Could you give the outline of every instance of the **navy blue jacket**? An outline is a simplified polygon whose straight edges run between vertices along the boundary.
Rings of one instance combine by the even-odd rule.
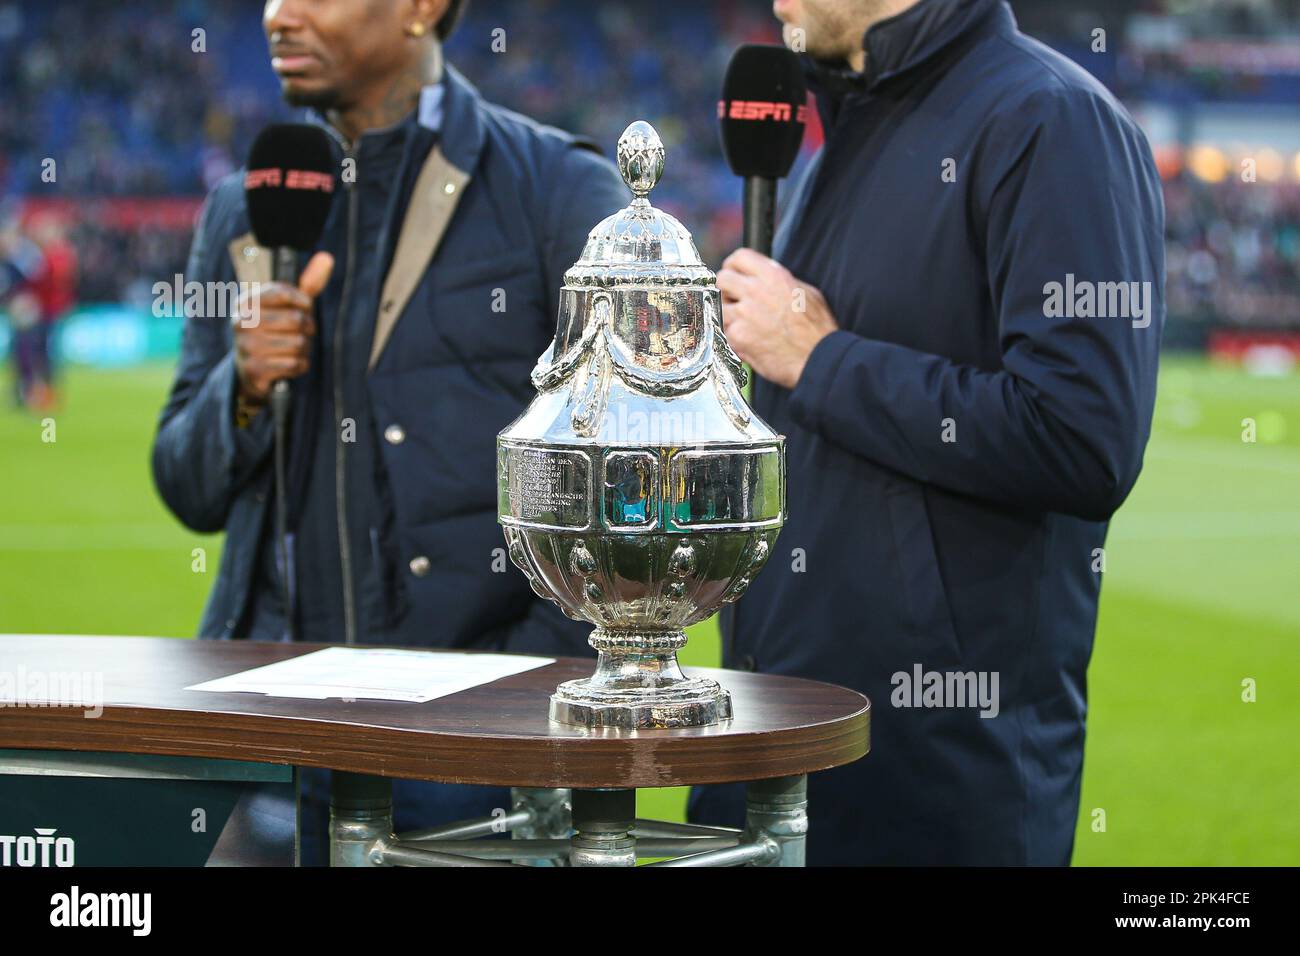
[[[828,138],[791,194],[774,254],[797,277],[821,289],[841,328],[818,344],[792,392],[758,380],[755,409],[788,439],[788,519],[771,560],[749,589],[724,633],[727,664],[841,683],[866,693],[873,703],[872,750],[863,761],[810,778],[809,863],[1065,864],[1071,856],[1083,759],[1087,669],[1094,634],[1107,523],[1137,479],[1151,423],[1164,304],[1163,213],[1160,182],[1144,135],[1113,97],[1077,65],[1018,32],[1008,6],[991,0],[927,0],[866,32],[866,74],[813,65],[812,80]],[[978,707],[917,707],[916,669],[926,672],[998,675],[998,715],[982,717]],[[696,792],[693,818],[736,822],[740,811],[734,787]]]
[[[337,501],[343,499],[358,643],[484,648],[554,654],[584,654],[590,626],[570,621],[537,596],[505,557],[503,536],[496,522],[495,434],[522,411],[534,393],[528,373],[554,333],[562,273],[577,259],[590,228],[630,198],[614,166],[574,137],[486,103],[460,74],[448,68],[436,95],[397,127],[365,134],[353,146],[355,183],[340,184],[320,248],[334,253],[336,268],[317,305],[318,329],[310,373],[294,381],[288,489],[299,640],[344,641]],[[227,532],[220,567],[199,629],[200,637],[278,639],[285,632],[273,538],[272,430],[267,412],[243,430],[232,421],[236,379],[227,316],[191,315],[174,384],[152,450],[155,481],[166,504],[189,528]],[[382,286],[418,173],[435,142],[453,168],[468,177],[445,233],[373,368],[366,370]],[[185,279],[228,282],[235,278],[228,244],[249,230],[240,175],[218,184],[200,216]]]

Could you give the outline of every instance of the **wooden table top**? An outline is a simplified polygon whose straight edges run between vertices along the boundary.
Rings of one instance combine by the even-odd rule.
[[[750,780],[813,772],[852,762],[869,751],[869,701],[859,693],[837,686],[791,677],[689,667],[688,673],[710,675],[732,692],[735,717],[714,727],[643,731],[592,730],[553,723],[548,718],[548,698],[560,681],[591,675],[594,661],[568,658],[423,704],[370,700],[276,698],[259,694],[186,691],[185,687],[331,646],[158,638],[0,635],[0,673],[102,674],[104,713],[88,719],[81,708],[0,707],[0,748],[126,752],[205,757],[328,768],[390,777],[505,786],[601,788],[661,787]]]

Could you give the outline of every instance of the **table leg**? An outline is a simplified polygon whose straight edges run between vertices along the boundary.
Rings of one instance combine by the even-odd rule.
[[[549,788],[512,788],[512,816],[527,812],[529,822],[514,826],[511,830],[512,840],[569,840],[572,831],[571,791],[567,789]],[[527,861],[535,867],[568,866],[568,853],[563,856],[550,859],[531,859]]]
[[[538,833],[527,834],[535,839],[562,838],[567,832],[565,805],[570,803],[573,833],[569,840],[569,864],[575,866],[636,866],[637,850],[634,835],[636,803],[634,789],[607,789],[599,790],[573,790],[568,802],[563,790],[515,790],[514,810],[532,809]],[[501,865],[392,842],[392,782],[387,778],[336,771],[332,773],[330,817],[330,866],[429,865]],[[804,867],[807,827],[807,776],[799,775],[748,783],[746,828],[738,846],[714,847],[716,840],[700,843],[701,852],[659,864],[672,866],[737,865]],[[655,847],[657,852],[690,850],[692,844],[679,841],[671,846]]]
[[[575,832],[570,841],[570,865],[575,866],[635,866],[636,859],[635,841],[631,833],[635,819],[635,789],[595,790],[574,790],[572,792],[572,819]]]
[[[807,775],[798,775],[757,781],[747,785],[746,800],[747,808],[746,833],[749,840],[760,841],[765,837],[776,843],[779,853],[773,861],[751,864],[758,866],[805,867],[806,836],[808,828]]]
[[[330,829],[330,867],[363,867],[381,865],[373,858],[376,841],[389,839],[392,835],[392,781],[388,778],[337,771],[331,772]]]

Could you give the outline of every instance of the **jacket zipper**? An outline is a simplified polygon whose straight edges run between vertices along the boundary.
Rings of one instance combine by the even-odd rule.
[[[356,644],[356,622],[354,589],[346,499],[345,448],[342,439],[344,422],[343,391],[344,351],[342,341],[346,327],[346,318],[352,289],[354,265],[357,251],[357,206],[358,194],[354,184],[345,180],[344,185],[348,195],[346,252],[347,258],[340,304],[332,345],[333,361],[333,392],[336,424],[335,441],[335,470],[336,514],[341,565],[345,644]],[[354,150],[350,146],[345,152],[345,160],[355,160]]]

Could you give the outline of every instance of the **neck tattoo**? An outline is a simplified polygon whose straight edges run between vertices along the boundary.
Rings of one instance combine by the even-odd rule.
[[[414,60],[409,67],[391,79],[377,102],[328,112],[327,119],[349,142],[355,141],[361,134],[369,130],[382,129],[396,124],[416,107],[423,87],[439,82],[442,72],[442,57],[440,43],[429,43],[424,55]]]

